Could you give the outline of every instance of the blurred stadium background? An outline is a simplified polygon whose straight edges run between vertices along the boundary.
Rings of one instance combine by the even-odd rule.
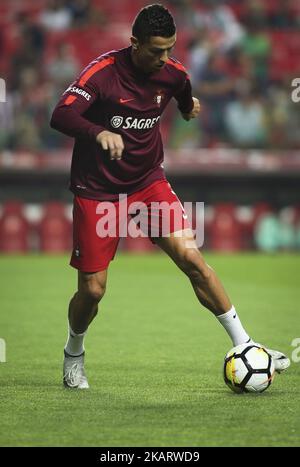
[[[265,251],[300,251],[300,103],[292,102],[292,80],[300,75],[300,2],[296,0],[233,0],[225,1],[170,0],[161,2],[171,10],[175,17],[178,29],[178,39],[174,55],[189,69],[195,94],[202,103],[201,118],[188,123],[182,120],[173,103],[164,117],[161,126],[165,146],[167,175],[182,201],[201,201],[205,203],[205,218],[206,230],[204,248],[216,251],[260,250]],[[50,115],[60,95],[84,66],[93,58],[109,50],[128,46],[132,22],[138,10],[151,1],[135,0],[0,0],[0,77],[6,81],[6,102],[0,102],[0,252],[63,252],[71,249],[71,212],[72,194],[67,190],[73,140],[49,128]],[[150,251],[155,247],[146,239],[126,239],[120,248],[131,251]]]

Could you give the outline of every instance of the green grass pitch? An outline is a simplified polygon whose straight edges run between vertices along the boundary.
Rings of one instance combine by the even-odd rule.
[[[187,279],[165,255],[133,256],[119,254],[110,267],[107,293],[101,304],[101,311],[89,331],[86,341],[86,368],[91,388],[87,391],[71,391],[63,388],[61,380],[63,347],[66,339],[67,326],[66,309],[76,284],[76,272],[68,266],[68,258],[39,256],[15,257],[0,257],[0,337],[6,340],[7,363],[0,363],[0,446],[7,446],[245,446],[300,446],[300,363],[293,362],[287,373],[276,377],[272,386],[262,395],[236,395],[225,386],[222,376],[223,355],[231,348],[231,342],[216,319],[198,303]],[[261,255],[209,255],[206,261],[217,270],[246,328],[254,339],[291,356],[294,349],[290,343],[300,335],[299,302],[300,255],[265,256]]]

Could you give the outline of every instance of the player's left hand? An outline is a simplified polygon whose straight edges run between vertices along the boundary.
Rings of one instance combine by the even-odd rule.
[[[200,103],[198,99],[194,97],[193,98],[194,106],[191,112],[189,113],[182,113],[182,117],[187,121],[188,121],[193,118],[195,118],[199,115],[200,111]]]

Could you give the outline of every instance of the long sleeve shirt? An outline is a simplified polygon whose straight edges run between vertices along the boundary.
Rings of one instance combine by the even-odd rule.
[[[171,57],[163,68],[150,74],[145,74],[134,65],[131,56],[131,46],[117,51],[112,51],[100,56],[89,64],[63,94],[52,115],[51,126],[61,132],[75,138],[72,160],[70,188],[73,193],[82,197],[99,200],[115,200],[122,193],[130,194],[144,188],[153,182],[165,178],[163,167],[163,147],[159,127],[160,118],[172,96],[178,101],[178,108],[183,113],[189,113],[193,108],[190,80],[184,67],[176,60]],[[97,135],[104,130],[116,133],[122,136],[125,148],[121,160],[110,160],[109,152],[104,150],[96,140]]]

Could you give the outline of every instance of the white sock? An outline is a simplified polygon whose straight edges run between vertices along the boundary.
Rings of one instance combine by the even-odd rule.
[[[73,356],[77,356],[81,355],[84,351],[84,345],[83,343],[86,332],[85,332],[81,334],[76,334],[71,328],[69,324],[69,329],[68,338],[65,346],[65,350],[67,354]]]
[[[227,312],[221,315],[217,316],[217,318],[222,325],[225,329],[230,337],[232,341],[234,346],[236,346],[247,342],[250,338],[244,329],[233,305],[232,308]]]

